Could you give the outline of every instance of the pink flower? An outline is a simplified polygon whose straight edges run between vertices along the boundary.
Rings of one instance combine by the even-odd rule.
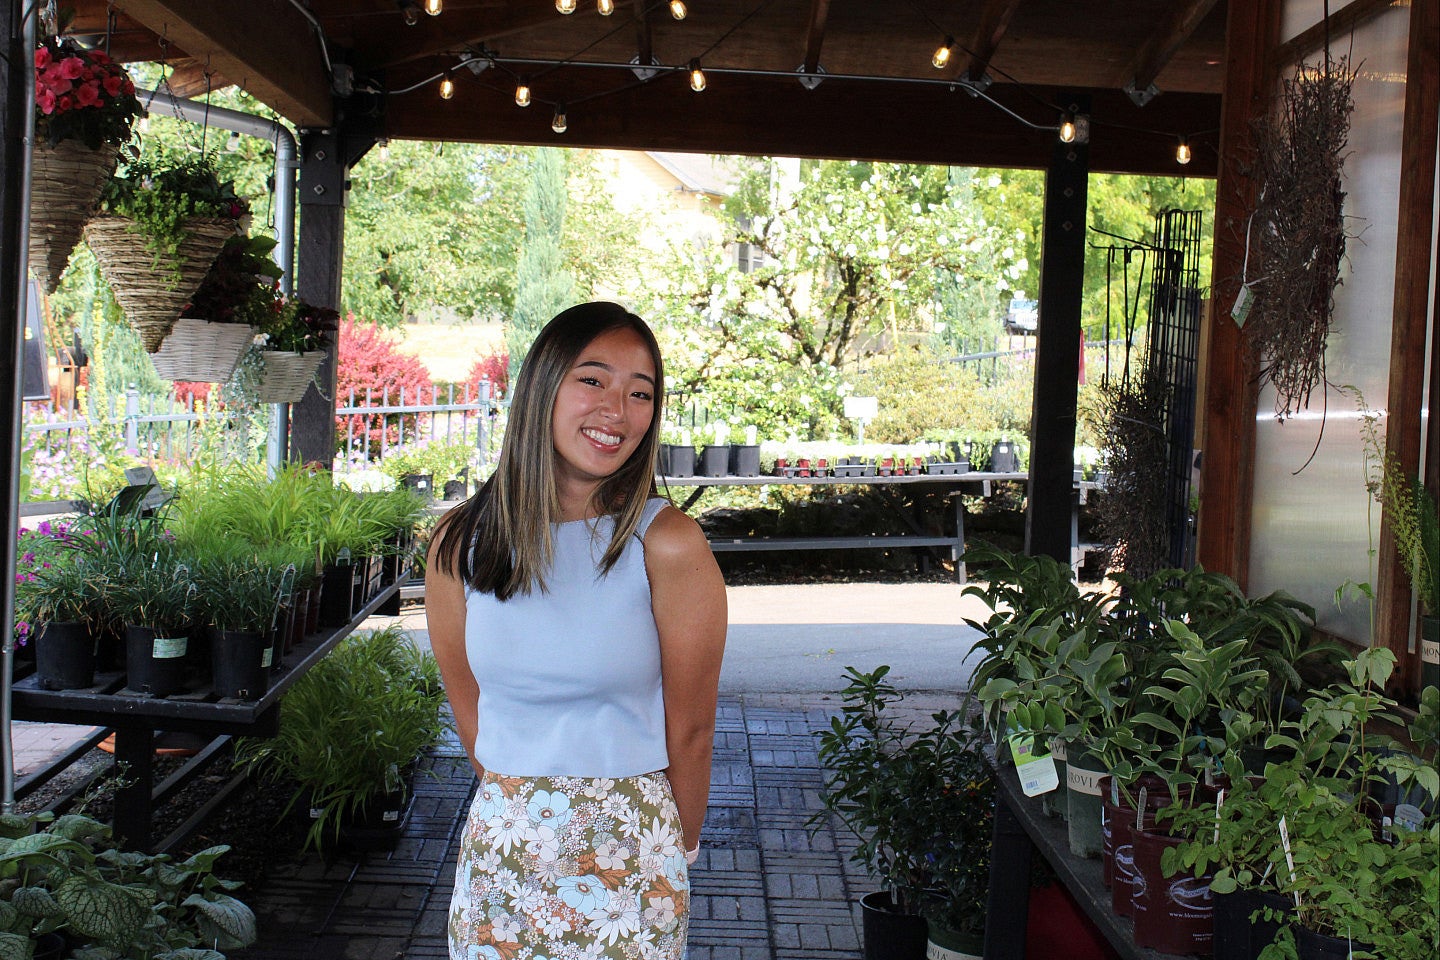
[[[52,60],[52,53],[48,47],[42,46],[35,50],[34,57],[36,71],[41,70],[51,64]]]
[[[36,92],[36,102],[42,113],[48,115],[53,114],[56,104],[56,98],[54,93],[48,89],[40,88]]]
[[[84,62],[82,58],[72,56],[61,60],[59,64],[59,70],[62,76],[68,79],[73,80],[78,79],[84,71]]]
[[[115,97],[120,95],[124,81],[121,76],[111,75],[104,78],[102,82],[106,94],[110,97]]]
[[[88,55],[90,60],[94,63],[99,64],[109,64],[112,60],[107,54],[100,50],[91,50]]]
[[[81,107],[87,107],[96,104],[100,101],[99,85],[98,82],[92,80],[84,83],[76,89],[76,99]]]
[[[132,80],[127,78],[124,82],[123,89],[124,94],[131,95],[135,93],[135,85]]]
[[[56,108],[59,112],[63,113],[72,109],[74,105],[73,98],[68,95],[63,95],[56,101]]]

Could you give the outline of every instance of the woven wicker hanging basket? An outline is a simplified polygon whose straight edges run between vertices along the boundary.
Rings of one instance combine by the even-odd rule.
[[[258,389],[259,401],[267,403],[295,403],[301,400],[312,382],[319,367],[327,355],[325,351],[312,351],[303,354],[289,351],[263,351],[261,355],[264,365],[264,372]]]
[[[32,155],[31,221],[28,250],[29,266],[46,295],[53,292],[61,277],[105,184],[116,168],[120,144],[106,144],[95,150],[75,140],[62,140],[53,147],[43,142],[35,144]]]
[[[180,317],[162,343],[158,351],[149,355],[157,372],[163,378],[171,380],[218,383],[227,382],[241,357],[252,342],[257,332],[256,328],[244,324],[211,322],[206,320]]]
[[[126,317],[139,334],[148,353],[156,352],[183,309],[198,288],[227,238],[236,234],[237,221],[227,218],[191,218],[186,221],[187,238],[180,245],[177,257],[180,277],[178,282],[167,264],[156,267],[154,254],[147,248],[144,235],[136,229],[132,219],[102,214],[85,225],[85,238]]]

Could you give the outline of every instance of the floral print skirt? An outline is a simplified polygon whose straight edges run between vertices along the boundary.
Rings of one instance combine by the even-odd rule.
[[[479,786],[465,825],[449,918],[450,960],[679,960],[683,956],[688,925],[689,883],[679,816],[667,777],[661,772],[626,778],[510,777],[487,771]]]

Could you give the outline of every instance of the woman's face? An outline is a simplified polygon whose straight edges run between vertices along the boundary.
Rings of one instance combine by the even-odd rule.
[[[630,328],[616,328],[598,336],[586,346],[564,378],[556,396],[552,420],[557,478],[563,489],[578,483],[585,493],[618,470],[640,445],[653,419],[656,371],[651,353],[642,337]]]

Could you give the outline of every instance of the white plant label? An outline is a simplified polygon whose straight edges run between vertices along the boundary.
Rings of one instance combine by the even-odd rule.
[[[1279,822],[1279,830],[1286,863],[1292,882],[1295,876],[1294,863],[1286,819],[1283,815]],[[1300,906],[1300,895],[1298,889],[1293,895],[1297,910]]]
[[[1440,664],[1440,642],[1424,640],[1421,645],[1422,661],[1433,664]]]
[[[173,638],[157,637],[153,638],[152,653],[152,659],[173,659],[185,656],[187,650],[188,638],[182,636]]]
[[[1067,763],[1067,789],[1089,796],[1100,796],[1099,779],[1103,776],[1103,772],[1082,769]]]
[[[1136,817],[1135,830],[1140,831],[1144,829],[1144,812],[1147,806],[1148,792],[1148,787],[1141,787],[1138,796],[1136,808]]]
[[[1057,789],[1059,785],[1059,776],[1053,756],[1038,744],[1038,738],[1026,735],[1016,735],[1008,738],[1022,790],[1026,796],[1032,797]]]
[[[1224,788],[1220,788],[1217,794],[1216,805],[1216,813],[1213,843],[1219,844],[1221,819],[1225,793]]]

